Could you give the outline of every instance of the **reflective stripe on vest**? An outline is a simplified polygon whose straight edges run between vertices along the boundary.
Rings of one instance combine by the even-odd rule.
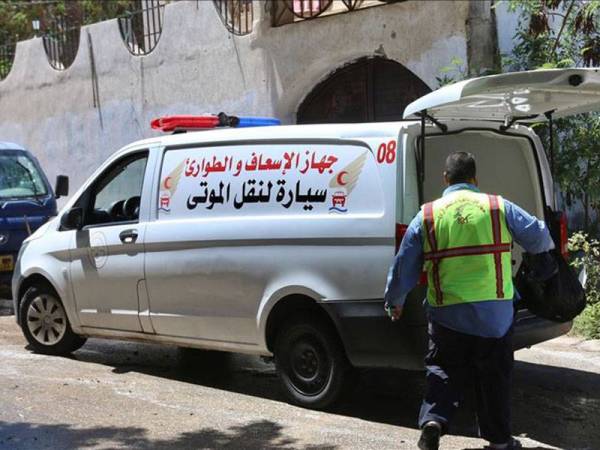
[[[430,202],[425,205],[423,209],[425,228],[427,237],[431,251],[430,255],[437,253],[437,243],[435,233],[435,225],[433,211],[433,203]],[[434,284],[436,295],[436,303],[439,305],[443,304],[443,294],[441,290],[441,286],[439,274],[439,262],[440,258],[434,256],[432,259],[433,268],[432,269]],[[429,254],[425,253],[425,258],[427,258]]]
[[[490,210],[492,221],[492,226],[494,242],[494,245],[497,246],[501,244],[501,232],[500,215],[498,198],[494,195],[488,195],[490,206]],[[496,290],[498,298],[504,298],[501,258],[501,252],[497,251],[493,251],[496,274]]]
[[[424,256],[430,277],[430,286],[428,290],[428,300],[433,306],[485,300],[513,298],[510,255],[512,239],[503,216],[503,201],[498,196],[482,194],[470,191],[457,191],[447,196],[423,206],[423,232],[426,242]],[[440,237],[436,228],[436,220],[442,221],[444,231],[441,245],[445,248],[440,248]],[[476,281],[463,287],[464,295],[460,290],[462,279],[468,280],[469,276]],[[449,231],[452,227],[462,234],[458,243]],[[454,265],[442,262],[451,258],[463,258]],[[455,288],[451,295],[446,295],[449,287]],[[495,289],[490,290],[484,286],[491,287],[495,277]],[[462,208],[471,212],[464,218]],[[482,255],[493,258],[493,269],[491,259],[481,259]],[[489,211],[484,211],[484,205],[489,207]],[[505,242],[501,241],[504,234]],[[470,224],[469,219],[475,220]]]

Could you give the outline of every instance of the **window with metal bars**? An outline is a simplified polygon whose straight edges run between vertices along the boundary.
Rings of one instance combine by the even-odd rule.
[[[0,37],[0,80],[1,80],[7,77],[11,69],[14,60],[16,45],[11,39],[6,38],[2,39]]]
[[[407,0],[272,0],[271,6],[272,20],[273,26],[279,26],[304,20],[312,19],[323,16],[348,12],[391,3],[398,3]]]
[[[124,42],[130,52],[135,55],[146,55],[153,51],[157,44],[160,38],[164,21],[164,12],[165,0],[133,0],[130,7],[123,17],[118,18],[118,22],[121,35]]]
[[[70,18],[69,16],[62,15],[51,18],[44,26],[43,37],[42,35],[44,49],[48,60],[51,66],[57,70],[66,70],[73,62],[78,52],[81,24],[79,20]]]
[[[325,12],[332,4],[332,0],[285,0],[285,6],[297,17],[301,19],[308,19],[316,17]]]
[[[253,19],[253,0],[212,0],[223,22],[229,31],[235,35],[246,35],[252,33]]]

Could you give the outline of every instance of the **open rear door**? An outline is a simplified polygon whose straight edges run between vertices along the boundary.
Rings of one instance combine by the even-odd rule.
[[[442,131],[431,135],[441,137],[448,129],[447,124],[452,121],[488,121],[497,123],[499,130],[503,132],[516,123],[548,122],[552,128],[552,119],[577,114],[600,110],[600,69],[577,68],[528,71],[496,75],[471,79],[445,86],[418,99],[407,106],[403,114],[404,119],[421,119],[421,137],[425,135],[425,124],[428,119]],[[540,320],[530,314],[525,308],[517,312],[515,342],[516,349],[527,346],[564,334],[569,330],[570,324],[558,324]],[[555,242],[563,253],[566,249],[566,217],[561,213],[553,212],[547,198],[544,215]],[[423,198],[423,182],[425,178],[426,139],[420,139],[415,151],[421,202]],[[460,127],[461,132],[469,131],[468,127]],[[585,274],[581,274],[581,280],[585,281]],[[540,147],[537,154],[544,153]],[[552,144],[550,150],[552,165]],[[501,133],[507,136],[515,134]]]
[[[439,120],[486,120],[503,122],[507,125],[516,121],[531,122],[546,121],[549,117],[558,118],[600,109],[600,69],[553,69],[518,72],[475,78],[445,86],[420,98],[408,105],[404,112],[404,119],[418,118],[425,112],[429,117]]]
[[[470,79],[445,86],[418,99],[407,106],[402,117],[406,119],[421,118],[421,133],[424,133],[426,120],[433,121],[444,133],[448,127],[442,122],[468,120],[497,122],[499,131],[505,131],[517,122],[526,123],[549,121],[552,129],[552,119],[600,109],[600,69],[588,68],[575,69],[557,69],[516,72]],[[418,175],[421,184],[423,180],[423,162],[426,149],[422,148],[417,151],[418,155]],[[553,146],[552,141],[549,149],[551,170],[543,173],[544,178],[549,178],[553,168]],[[550,195],[549,202],[552,206],[554,195]]]
[[[600,110],[600,69],[590,68],[575,68],[526,71],[475,78],[445,86],[418,99],[407,106],[404,112],[404,119],[420,118],[422,122],[421,128],[423,135],[425,119],[437,124],[444,133],[446,127],[443,122],[465,120],[490,121],[499,123],[499,129],[504,132],[514,123],[529,123],[549,121],[552,128],[552,119],[596,110]],[[566,254],[566,217],[561,213],[552,212],[553,200],[545,199],[548,203],[545,218],[551,230],[557,246]],[[422,144],[418,152],[417,165],[418,174],[421,186],[424,178],[424,168],[425,150]],[[553,146],[551,142],[550,149],[550,165],[553,165]]]

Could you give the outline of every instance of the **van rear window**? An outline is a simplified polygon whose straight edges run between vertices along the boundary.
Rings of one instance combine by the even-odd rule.
[[[369,149],[358,145],[300,144],[249,145],[205,147],[166,150],[162,166],[158,202],[159,218],[199,217],[247,215],[278,215],[282,214],[319,215],[343,215],[349,213],[379,212],[383,210],[382,190],[374,158]]]

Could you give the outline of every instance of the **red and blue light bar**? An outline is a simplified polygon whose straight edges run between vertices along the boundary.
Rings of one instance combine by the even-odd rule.
[[[275,118],[255,117],[238,117],[239,121],[236,126],[240,128],[247,127],[273,126],[280,125],[281,121]]]
[[[230,116],[224,113],[220,113],[217,115],[201,115],[197,116],[189,115],[184,115],[168,116],[157,118],[151,121],[151,128],[166,132],[171,132],[181,130],[206,130],[221,127],[232,127],[237,128],[267,126],[273,126],[282,124],[279,119],[262,117],[244,117]]]

